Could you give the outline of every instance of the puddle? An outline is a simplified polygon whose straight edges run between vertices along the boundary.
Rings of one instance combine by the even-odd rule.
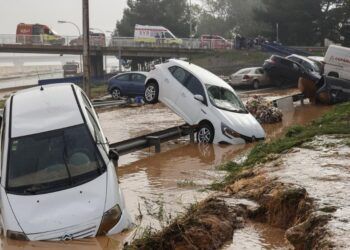
[[[120,159],[118,170],[120,185],[124,193],[127,207],[136,224],[144,228],[150,225],[155,228],[160,228],[169,220],[183,211],[190,204],[203,199],[208,196],[209,192],[202,189],[208,184],[222,177],[224,173],[216,170],[216,166],[228,161],[246,152],[253,145],[229,145],[225,146],[215,145],[203,146],[189,143],[188,137],[162,145],[162,153],[156,155],[152,149],[147,149],[123,156]],[[183,124],[183,120],[162,105],[158,104],[154,106],[146,106],[134,108],[117,109],[100,113],[99,117],[105,134],[111,143],[127,139],[144,134]],[[7,239],[1,239],[2,249],[60,249],[64,248],[75,249],[121,249],[123,240],[130,234],[123,234],[110,237],[99,237],[95,239],[59,243],[37,242],[20,242]],[[280,136],[289,125],[296,124],[305,124],[320,116],[330,108],[327,107],[306,105],[297,107],[284,115],[283,123],[264,126],[269,139]],[[270,229],[265,230],[257,225],[252,226],[242,231],[238,231],[237,236],[240,242],[245,242],[251,231],[259,235],[260,246],[267,244],[279,245],[265,236]],[[141,228],[138,233],[142,232]]]
[[[277,228],[272,227],[265,224],[253,222],[248,221],[243,228],[235,230],[233,237],[232,243],[228,243],[222,248],[225,250],[234,250],[238,249],[245,250],[253,250],[274,249],[279,250],[294,249],[287,241],[284,236],[284,230]]]

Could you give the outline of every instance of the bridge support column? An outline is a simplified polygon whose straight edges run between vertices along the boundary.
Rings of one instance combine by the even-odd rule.
[[[91,55],[90,58],[90,68],[91,76],[94,77],[99,77],[104,75],[104,69],[103,54],[99,54],[101,53],[95,55]]]

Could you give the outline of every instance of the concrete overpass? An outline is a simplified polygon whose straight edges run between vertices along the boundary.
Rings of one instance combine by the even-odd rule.
[[[202,48],[200,46],[200,41],[197,39],[182,39],[180,44],[173,44],[164,42],[143,44],[134,42],[134,38],[117,38],[107,41],[103,41],[104,46],[95,46],[92,44],[90,48],[91,64],[91,72],[93,76],[101,76],[103,73],[103,55],[112,55],[125,60],[132,60],[132,68],[135,69],[138,63],[149,61],[160,58],[185,57],[190,57],[196,54],[202,54],[211,51],[210,47]],[[0,53],[24,53],[47,54],[60,54],[83,55],[83,47],[72,43],[76,37],[65,37],[65,43],[61,45],[50,44],[36,37],[35,41],[40,41],[35,43],[29,42],[22,43],[17,43],[15,35],[0,35]],[[34,36],[26,37],[27,41],[32,41]]]

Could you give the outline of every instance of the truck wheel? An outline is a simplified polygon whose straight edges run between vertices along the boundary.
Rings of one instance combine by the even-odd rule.
[[[146,85],[144,96],[145,102],[148,104],[154,104],[158,102],[158,99],[159,91],[157,83],[153,82],[151,82]]]
[[[197,134],[197,142],[200,143],[208,144],[209,143],[213,143],[214,137],[214,130],[212,126],[207,123],[203,123],[199,125],[199,128]]]

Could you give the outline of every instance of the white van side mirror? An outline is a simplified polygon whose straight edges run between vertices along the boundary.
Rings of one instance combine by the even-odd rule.
[[[195,95],[194,94],[194,99],[200,102],[204,103],[204,97],[201,95],[197,95],[199,94]]]

